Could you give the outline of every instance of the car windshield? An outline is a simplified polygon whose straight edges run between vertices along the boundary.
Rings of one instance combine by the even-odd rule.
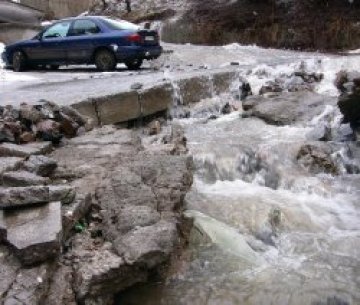
[[[139,30],[140,28],[140,27],[132,23],[122,20],[116,20],[107,18],[103,18],[104,21],[111,29],[116,30]]]

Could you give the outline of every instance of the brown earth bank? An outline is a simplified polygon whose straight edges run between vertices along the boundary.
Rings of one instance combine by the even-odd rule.
[[[360,2],[343,0],[323,0],[319,1],[307,0],[290,0],[286,1],[270,0],[249,0],[227,1],[212,0],[206,1],[194,0],[191,8],[182,17],[173,22],[167,22],[163,28],[162,37],[164,41],[176,43],[189,43],[211,45],[218,45],[236,42],[244,44],[255,44],[266,47],[284,48],[308,50],[332,50],[355,49],[360,47]]]

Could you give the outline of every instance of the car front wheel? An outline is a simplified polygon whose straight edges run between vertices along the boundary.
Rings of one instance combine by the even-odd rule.
[[[143,62],[143,60],[141,59],[132,59],[134,60],[126,61],[125,64],[128,68],[130,70],[138,70],[141,66]]]
[[[15,72],[20,72],[25,70],[26,68],[26,59],[24,53],[20,51],[16,51],[13,55],[13,59],[12,63],[13,69]]]
[[[107,50],[101,50],[95,53],[95,64],[98,70],[103,71],[111,71],[115,70],[116,66],[117,63],[114,55],[111,51]]]

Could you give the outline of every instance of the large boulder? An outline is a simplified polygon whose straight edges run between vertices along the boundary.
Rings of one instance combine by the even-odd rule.
[[[274,125],[288,125],[296,123],[302,123],[309,122],[314,117],[321,114],[325,110],[325,106],[328,104],[332,105],[336,103],[336,99],[309,92],[289,92],[287,93],[282,93],[268,97],[260,96],[252,96],[247,98],[243,103],[243,107],[246,112],[245,115],[257,117],[265,121],[266,123]]]
[[[342,71],[338,73],[336,81],[336,85],[341,92],[338,103],[339,108],[344,117],[343,122],[346,123],[350,123],[351,127],[357,130],[360,126],[360,72],[346,72]]]

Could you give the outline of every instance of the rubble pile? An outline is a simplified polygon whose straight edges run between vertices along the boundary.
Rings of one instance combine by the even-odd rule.
[[[264,95],[268,93],[290,92],[309,91],[314,91],[315,85],[323,80],[323,74],[319,73],[312,72],[308,72],[303,69],[301,69],[285,77],[278,77],[273,80],[268,81],[265,85],[261,87],[259,94]]]
[[[90,120],[82,115],[73,108],[66,106],[60,106],[48,101],[40,101],[38,105],[29,105],[25,103],[21,104],[19,108],[15,108],[10,105],[4,106],[0,106],[0,143],[8,142],[18,144],[24,144],[39,141],[39,140],[52,142],[55,145],[59,144],[63,137],[74,137],[82,134],[91,129],[92,124]]]

